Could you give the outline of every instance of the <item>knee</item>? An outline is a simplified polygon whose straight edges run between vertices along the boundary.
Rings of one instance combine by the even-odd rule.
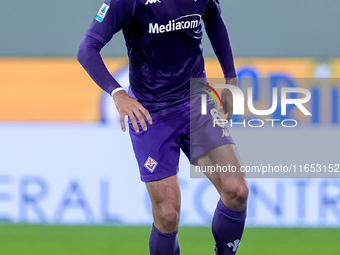
[[[231,209],[237,210],[241,210],[245,208],[247,204],[247,202],[249,191],[248,186],[245,180],[241,181],[232,180],[232,183],[225,183],[221,188],[221,198],[224,203],[225,204]]]
[[[179,220],[179,211],[177,211],[177,210],[173,208],[171,209],[164,210],[161,216],[162,221],[166,224],[168,225],[172,225],[177,223]]]
[[[246,183],[239,185],[234,192],[234,196],[236,201],[241,205],[246,205],[248,197],[249,191],[248,187]]]
[[[156,226],[161,232],[166,233],[171,233],[177,230],[178,229],[180,214],[180,209],[175,207],[167,206],[160,208],[154,220],[155,220],[155,224]]]

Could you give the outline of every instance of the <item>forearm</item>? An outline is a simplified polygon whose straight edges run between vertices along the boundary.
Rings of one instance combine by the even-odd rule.
[[[121,87],[116,80],[115,80],[107,69],[104,63],[100,54],[100,50],[102,49],[103,45],[97,40],[89,36],[85,36],[78,50],[77,58],[80,64],[81,64],[91,77],[102,89],[110,94],[113,90]]]
[[[218,15],[206,21],[205,22],[205,27],[207,34],[209,38],[214,51],[220,63],[225,79],[233,78],[237,76],[235,71],[233,55],[228,33],[227,28],[221,16]]]

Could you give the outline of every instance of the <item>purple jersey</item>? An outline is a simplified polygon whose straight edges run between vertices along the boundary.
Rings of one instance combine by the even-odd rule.
[[[172,112],[172,108],[190,99],[190,78],[204,78],[205,74],[201,40],[202,36],[202,30],[201,19],[205,22],[208,35],[224,72],[225,77],[236,77],[227,31],[221,16],[221,12],[218,0],[106,0],[86,33],[87,36],[100,42],[101,47],[108,43],[116,32],[122,29],[125,38],[129,60],[130,89],[129,94],[140,102],[150,113],[153,117],[166,115]],[[116,83],[105,84],[98,79],[97,84],[110,93],[120,85]]]

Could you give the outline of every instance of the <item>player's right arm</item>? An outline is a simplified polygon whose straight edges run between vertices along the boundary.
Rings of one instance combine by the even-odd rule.
[[[117,109],[120,115],[121,125],[123,131],[126,130],[124,118],[128,115],[136,132],[139,132],[139,128],[137,124],[138,119],[143,130],[147,128],[145,120],[147,120],[151,125],[152,121],[151,118],[147,110],[136,100],[128,96],[123,89],[113,77],[107,69],[100,54],[101,49],[110,41],[114,34],[120,30],[129,23],[133,15],[135,6],[135,0],[106,0],[88,29],[83,40],[79,46],[77,58],[80,63],[92,78],[103,90],[112,95],[112,96],[115,101]]]

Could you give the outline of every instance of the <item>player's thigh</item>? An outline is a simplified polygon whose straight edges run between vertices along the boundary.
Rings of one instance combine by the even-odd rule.
[[[162,179],[145,183],[153,206],[153,211],[156,210],[168,210],[174,211],[172,210],[179,211],[180,209],[181,197],[180,193],[180,189],[177,175],[172,175],[172,176]]]
[[[197,159],[197,165],[203,168],[208,169],[214,169],[214,171],[205,171],[206,176],[210,179],[220,194],[227,191],[233,192],[241,187],[247,188],[247,182],[246,184],[245,174],[241,170],[241,163],[235,144],[224,144],[213,149],[208,152]]]

